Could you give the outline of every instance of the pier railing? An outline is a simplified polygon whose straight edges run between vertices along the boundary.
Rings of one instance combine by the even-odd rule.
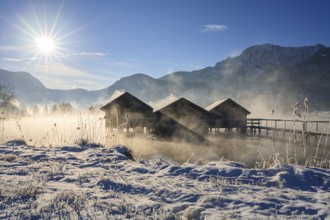
[[[278,138],[281,133],[284,139],[286,133],[304,134],[316,137],[320,135],[329,134],[330,126],[330,121],[312,120],[305,120],[295,119],[291,120],[287,119],[273,119],[254,118],[247,119],[247,131],[251,134],[259,134],[272,135]]]

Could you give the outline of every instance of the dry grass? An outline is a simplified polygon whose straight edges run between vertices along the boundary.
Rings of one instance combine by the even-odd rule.
[[[300,165],[330,169],[330,152],[328,139],[330,132],[330,120],[327,126],[323,129],[322,133],[318,138],[316,142],[311,140],[310,134],[312,131],[308,129],[312,126],[312,122],[309,111],[309,103],[306,97],[304,101],[304,106],[297,102],[293,107],[291,133],[288,139],[279,146],[275,141],[274,137],[275,133],[274,131],[273,138],[274,153],[267,157],[258,152],[259,161],[256,163],[256,167],[259,168],[266,169],[272,167],[280,167],[286,164],[296,164]],[[298,128],[297,129],[295,121],[298,119],[303,121],[302,128]],[[302,132],[299,140],[297,132],[300,129]]]

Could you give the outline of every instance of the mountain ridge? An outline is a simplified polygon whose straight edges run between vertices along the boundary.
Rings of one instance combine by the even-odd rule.
[[[13,83],[19,100],[27,104],[36,104],[61,101],[78,103],[84,105],[89,105],[98,101],[106,102],[117,89],[127,91],[147,102],[154,102],[158,100],[165,99],[170,95],[180,97],[184,97],[204,107],[217,100],[230,97],[238,101],[248,108],[255,110],[255,106],[259,105],[266,109],[276,108],[282,111],[289,111],[291,104],[309,97],[317,110],[330,109],[330,88],[330,48],[321,44],[299,47],[283,47],[271,44],[265,44],[248,47],[238,56],[230,57],[218,62],[213,66],[191,71],[177,71],[159,78],[154,78],[142,73],[134,74],[130,76],[121,78],[111,85],[103,89],[90,91],[82,89],[64,90],[48,89],[38,80],[32,82],[28,92],[26,87],[20,87],[21,83],[12,79],[7,81]],[[0,70],[0,82],[6,81],[3,72],[6,70]],[[32,93],[34,98],[30,97]]]

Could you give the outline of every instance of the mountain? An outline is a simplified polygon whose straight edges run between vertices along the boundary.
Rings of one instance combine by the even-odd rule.
[[[37,78],[33,77],[30,73],[22,72],[13,72],[0,69],[0,83],[4,85],[8,85],[14,91],[17,98],[21,103],[29,105],[30,104],[41,104],[53,102],[76,102],[82,104],[89,104],[95,101],[101,92],[88,91],[83,89],[61,90],[49,89],[44,86]]]
[[[231,97],[237,100],[247,107],[256,110],[261,107],[270,111],[274,108],[280,111],[291,111],[292,105],[298,101],[303,101],[305,97],[309,97],[314,110],[330,110],[330,49],[322,45],[318,45],[305,47],[283,47],[267,44],[249,47],[236,57],[230,57],[218,63],[213,67],[208,67],[201,70],[190,72],[178,72],[170,74],[160,79],[167,82],[183,82],[184,85],[182,93],[187,93],[187,97],[196,102],[204,106],[211,102],[222,98]],[[203,92],[198,92],[194,93],[188,91],[194,91],[194,84],[204,86]]]
[[[320,44],[301,47],[285,47],[269,44],[251,46],[244,50],[239,56],[231,57],[219,62],[215,66],[189,72],[185,71],[174,72],[158,79],[153,78],[144,74],[136,74],[122,78],[107,88],[95,91],[89,91],[81,89],[65,90],[56,90],[48,89],[38,80],[28,73],[20,72],[15,73],[0,69],[0,82],[13,85],[16,93],[20,101],[27,104],[64,101],[88,105],[98,102],[105,104],[116,90],[125,90],[148,102],[154,102],[158,100],[165,99],[169,96],[184,97],[202,106],[206,106],[214,101],[230,97],[237,101],[252,112],[260,112],[264,110],[269,113],[273,109],[283,112],[291,112],[292,105],[298,101],[302,102],[306,96],[310,101],[312,110],[330,110],[330,49]]]
[[[15,93],[19,100],[24,100],[24,102],[31,103],[44,100],[43,94],[44,94],[47,89],[38,79],[34,78],[31,74],[24,72],[12,72],[4,70],[0,70],[0,83],[4,85],[7,85],[13,89]]]

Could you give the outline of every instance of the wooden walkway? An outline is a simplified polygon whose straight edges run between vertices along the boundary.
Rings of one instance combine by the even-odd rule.
[[[300,120],[294,120],[276,119],[272,119],[254,118],[252,119],[247,119],[247,132],[251,134],[265,135],[267,136],[271,135],[274,137],[279,138],[281,133],[281,137],[285,138],[286,133],[297,134],[301,134],[318,137],[324,135],[329,135],[330,131],[330,121],[322,121]]]

